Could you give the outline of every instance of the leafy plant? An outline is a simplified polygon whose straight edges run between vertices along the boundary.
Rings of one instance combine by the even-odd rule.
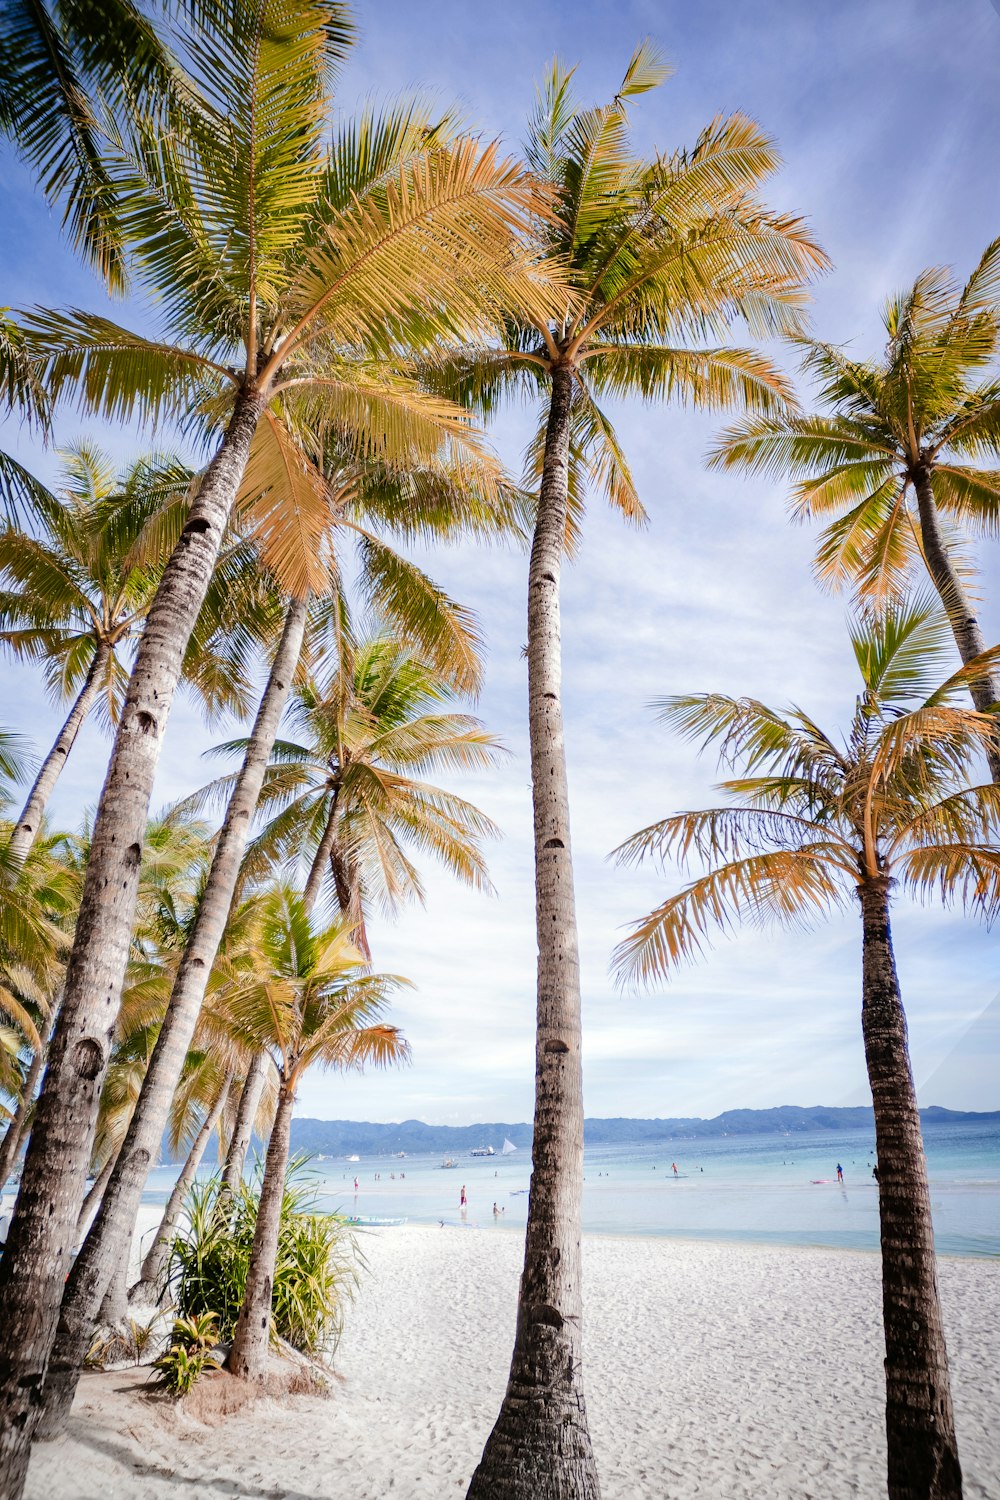
[[[187,1395],[205,1370],[219,1368],[219,1361],[213,1351],[219,1340],[218,1319],[214,1313],[202,1313],[194,1316],[175,1319],[173,1327],[173,1340],[168,1350],[155,1362],[154,1367],[160,1374],[160,1385],[179,1398]]]
[[[282,1205],[277,1259],[272,1291],[272,1329],[274,1336],[309,1354],[332,1353],[341,1335],[344,1309],[357,1283],[359,1258],[353,1235],[340,1217],[316,1211],[313,1183],[293,1180],[304,1164],[300,1158],[289,1165]],[[217,1319],[219,1339],[231,1338],[244,1299],[260,1191],[246,1184],[234,1195],[224,1191],[219,1178],[195,1185],[186,1204],[188,1225],[174,1240],[169,1271],[174,1299],[184,1321],[210,1315]]]
[[[102,1332],[93,1339],[85,1359],[86,1368],[103,1369],[129,1360],[139,1365],[153,1338],[153,1326],[130,1318],[121,1327]]]

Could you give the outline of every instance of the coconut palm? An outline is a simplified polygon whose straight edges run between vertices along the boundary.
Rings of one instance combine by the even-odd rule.
[[[119,192],[108,159],[111,140],[102,104],[113,101],[118,135],[153,117],[162,126],[179,123],[186,107],[197,107],[163,43],[161,29],[129,0],[102,0],[97,8],[88,0],[10,0],[0,13],[0,131],[11,137],[52,205],[64,208],[63,222],[76,249],[102,275],[111,291],[122,292],[129,284],[127,238]]]
[[[297,1087],[308,1068],[316,1065],[344,1070],[401,1063],[410,1052],[398,1029],[382,1021],[387,999],[402,981],[394,977],[367,972],[363,955],[353,944],[349,922],[340,918],[327,928],[312,922],[301,895],[289,886],[278,886],[265,897],[255,955],[255,973],[234,987],[226,1000],[234,1034],[248,1046],[269,1052],[278,1077],[277,1109],[267,1151],[245,1298],[235,1330],[229,1368],[245,1379],[263,1380],[265,1375],[280,1209],[288,1160],[291,1117]]]
[[[73,699],[70,712],[41,766],[11,837],[11,854],[23,860],[39,830],[44,811],[82,725],[96,706],[112,726],[118,721],[129,673],[124,657],[139,637],[161,571],[151,560],[137,566],[130,529],[101,524],[105,507],[113,504],[119,517],[127,509],[134,527],[191,484],[191,471],[174,459],[158,456],[138,460],[119,477],[107,457],[87,444],[64,453],[65,483],[61,496],[34,489],[33,535],[13,526],[0,531],[0,646],[18,659],[42,662],[47,685],[54,696]],[[247,671],[237,652],[253,625],[251,591],[244,583],[238,607],[233,596],[240,583],[238,556],[221,569],[185,656],[184,674],[211,715],[244,707],[248,690]],[[240,606],[243,633],[228,631]],[[215,644],[225,635],[222,652]]]
[[[973,598],[966,585],[961,532],[994,537],[1000,525],[1000,470],[987,466],[1000,460],[1000,238],[988,246],[964,288],[957,288],[948,272],[937,267],[922,272],[910,288],[888,301],[882,317],[889,341],[880,360],[853,360],[841,348],[802,338],[806,370],[818,381],[819,411],[808,415],[753,416],[723,433],[709,459],[716,466],[794,478],[792,509],[797,517],[833,518],[820,535],[815,568],[821,581],[832,587],[852,586],[863,599],[892,597],[925,568],[945,607],[962,660],[967,663],[986,649]],[[975,706],[985,711],[1000,698],[997,673],[985,669],[968,683]],[[991,775],[1000,783],[1000,755],[991,749]]]
[[[616,853],[630,864],[652,857],[704,862],[709,868],[639,922],[615,953],[620,979],[648,982],[665,977],[679,962],[699,955],[713,930],[745,919],[759,926],[801,926],[858,902],[862,919],[862,1029],[874,1107],[879,1174],[890,1500],[958,1500],[961,1484],[936,1275],[928,1183],[890,925],[893,891],[958,903],[989,917],[1000,911],[1000,793],[994,784],[969,785],[969,774],[998,735],[997,719],[955,704],[974,673],[1000,656],[998,649],[934,687],[950,647],[948,621],[934,606],[901,604],[857,627],[851,637],[863,687],[846,736],[827,735],[802,709],[780,712],[752,699],[703,694],[662,699],[659,716],[691,740],[720,742],[722,759],[743,773],[721,784],[732,805],[671,816],[633,835]]]
[[[290,727],[299,737],[278,741],[261,797],[261,811],[268,819],[249,849],[245,868],[250,878],[263,878],[275,864],[306,856],[310,862],[302,899],[311,911],[326,885],[340,910],[354,925],[357,944],[367,953],[366,914],[373,899],[391,911],[407,898],[423,899],[423,885],[412,854],[430,853],[458,878],[479,889],[490,888],[480,843],[498,832],[494,824],[468,801],[419,776],[433,770],[485,768],[497,762],[499,743],[473,716],[449,711],[455,693],[446,680],[398,640],[378,634],[357,643],[341,638],[341,664],[324,682],[311,677],[297,687],[290,709]]]
[[[465,417],[441,398],[421,393],[399,351],[485,331],[514,306],[548,305],[550,289],[514,239],[537,195],[528,173],[472,139],[456,139],[414,107],[366,117],[326,142],[330,82],[350,34],[342,7],[316,0],[260,0],[194,9],[182,37],[189,84],[204,117],[170,133],[138,120],[133,150],[125,138],[113,168],[137,278],[162,308],[164,336],[153,340],[88,312],[37,310],[21,323],[36,372],[54,399],[76,391],[90,409],[109,417],[200,415],[215,446],[155,596],[136,657],[101,801],[64,1000],[0,1278],[6,1313],[0,1336],[0,1455],[6,1495],[20,1494],[37,1405],[29,1396],[42,1378],[53,1334],[66,1250],[77,1218],[112,1024],[123,980],[145,815],[184,649],[203,601],[252,446],[269,448],[276,490],[295,457],[286,434],[335,432],[350,446],[404,468],[454,446],[489,473],[489,460]]]
[[[560,685],[559,576],[564,553],[579,531],[586,481],[595,483],[628,520],[645,518],[627,461],[601,400],[633,396],[655,403],[672,398],[711,409],[737,404],[772,413],[789,394],[785,380],[756,349],[707,346],[740,316],[754,333],[795,327],[806,278],[825,262],[800,220],[772,212],[760,201],[761,186],[779,162],[775,148],[754,123],[741,115],[714,121],[689,149],[643,161],[631,145],[628,102],[663,82],[667,69],[649,43],[638,47],[612,102],[585,110],[573,98],[571,73],[554,64],[543,84],[527,141],[527,161],[552,192],[556,211],[536,223],[538,249],[566,263],[573,297],[555,318],[511,321],[503,347],[439,361],[442,389],[458,388],[471,405],[491,411],[508,395],[542,395],[542,420],[529,458],[528,481],[538,488],[528,586],[528,662],[538,937],[538,1033],[533,1168],[521,1305],[507,1395],[469,1496],[596,1495],[597,1487],[582,1387],[582,1306],[579,1252],[583,1138],[579,971]]]
[[[252,452],[236,503],[238,516],[248,518],[248,545],[257,547],[287,602],[284,625],[250,737],[244,744],[241,769],[233,781],[205,885],[177,972],[167,1012],[120,1152],[108,1175],[101,1205],[66,1285],[45,1388],[44,1436],[56,1436],[68,1418],[95,1317],[103,1301],[102,1322],[124,1316],[125,1265],[142,1194],[192,1036],[234,894],[251,821],[304,642],[310,611],[342,631],[343,602],[339,585],[338,541],[360,541],[359,584],[408,635],[422,642],[454,679],[471,688],[479,684],[478,639],[470,616],[361,521],[367,496],[381,526],[414,534],[510,528],[510,504],[504,493],[481,495],[458,464],[435,463],[401,479],[386,464],[360,463],[339,445],[311,464],[301,456],[293,469],[297,479],[275,504],[268,496],[271,477]],[[171,1242],[173,1224],[168,1214],[144,1264],[143,1283],[148,1287],[159,1283]],[[240,1128],[239,1175],[259,1105],[258,1073],[252,1070]],[[178,1212],[186,1190],[182,1181],[170,1201]],[[310,593],[324,581],[323,592],[310,604]],[[315,508],[317,494],[327,502]]]
[[[225,998],[235,983],[252,971],[254,938],[258,920],[260,896],[252,895],[233,906],[210,964],[204,1005],[199,1006],[186,1053],[171,1086],[166,1113],[160,1118],[154,1151],[169,1121],[169,1142],[174,1151],[186,1131],[192,1102],[214,1117],[202,1140],[193,1135],[191,1157],[172,1193],[157,1234],[144,1257],[140,1279],[129,1296],[143,1301],[163,1292],[163,1279],[177,1218],[212,1131],[218,1129],[222,1141],[228,1117],[235,1117],[240,1099],[233,1097],[234,1084],[241,1085],[255,1057],[235,1041],[228,1023]],[[106,1322],[124,1317],[125,1274],[117,1271],[126,1266],[145,1174],[143,1170],[138,1194],[117,1172],[110,1186],[120,1195],[115,1214],[124,1221],[124,1235],[113,1240],[120,1260],[111,1281],[111,1301],[106,1296]],[[199,931],[204,905],[203,894],[192,917],[178,968],[180,974],[188,963],[192,937]],[[60,1333],[75,1313],[69,1285],[61,1313]],[[263,1104],[259,1099],[257,1117],[269,1123],[274,1106],[268,1090]],[[131,1129],[122,1152],[134,1151],[142,1139]],[[53,1364],[61,1354],[62,1340],[58,1337],[53,1352]],[[47,1432],[51,1418],[48,1396],[44,1421]],[[162,1056],[158,1041],[150,1071]],[[138,1108],[149,1107],[145,1086]],[[176,981],[171,996],[172,1006],[178,993]],[[82,1253],[93,1252],[89,1240]],[[73,1369],[67,1350],[66,1368]],[[219,1099],[224,1078],[226,1085],[223,1098]],[[74,1391],[78,1366],[71,1382]]]
[[[0,1146],[0,1189],[6,1180],[28,1136],[37,1087],[46,1062],[49,1039],[61,999],[69,937],[78,905],[80,884],[72,864],[64,858],[64,840],[62,834],[43,832],[24,861],[16,860],[9,853],[9,823],[0,825],[0,1019],[4,1029],[4,1055],[7,1062],[0,1088],[11,1100],[10,1121]]]

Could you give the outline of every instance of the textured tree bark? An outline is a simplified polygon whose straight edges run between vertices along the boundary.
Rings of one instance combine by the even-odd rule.
[[[91,1187],[87,1192],[80,1210],[77,1226],[77,1243],[84,1238],[90,1226],[92,1219],[98,1208],[115,1163],[115,1153],[110,1153]]]
[[[281,1209],[289,1151],[294,1090],[283,1082],[279,1094],[277,1109],[267,1151],[244,1302],[237,1321],[228,1366],[230,1372],[243,1379],[261,1381],[265,1380],[269,1342],[273,1283],[279,1238]]]
[[[166,1206],[157,1234],[142,1263],[140,1281],[131,1289],[130,1300],[135,1300],[150,1292],[159,1298],[176,1227],[186,1198],[193,1184],[211,1136],[218,1125],[233,1079],[233,1074],[227,1074],[217,1097],[198,1132]]]
[[[291,602],[239,774],[229,801],[198,911],[174,980],[171,996],[127,1133],[89,1236],[74,1264],[65,1289],[43,1397],[45,1437],[54,1437],[66,1424],[97,1314],[104,1322],[118,1323],[127,1312],[127,1268],[136,1218],[150,1168],[158,1150],[183,1064],[191,1043],[206,988],[229,915],[250,828],[265,773],[301,651],[308,610],[307,600]]]
[[[918,504],[923,552],[932,581],[946,610],[963,664],[967,664],[987,649],[977,616],[951,560],[940,527],[930,471],[925,465],[914,471],[913,480]],[[1000,700],[1000,689],[994,674],[985,670],[968,688],[976,709],[983,713]],[[987,753],[991,779],[1000,785],[1000,746]]]
[[[103,677],[113,649],[105,642],[99,642],[82,687],[58,736],[40,769],[10,838],[9,851],[20,864],[28,854],[37,836],[45,809],[81,727],[87,718],[100,691]]]
[[[178,542],[165,569],[140,642],[98,810],[60,1014],[24,1166],[21,1191],[0,1270],[0,1500],[20,1500],[92,1147],[100,1093],[108,1062],[133,927],[144,831],[154,778],[171,703],[180,677],[184,651],[203,601],[263,405],[259,393],[240,394],[226,435],[204,476]]]
[[[892,947],[887,878],[870,879],[860,891],[863,922],[863,1032],[875,1117],[882,1250],[889,1500],[961,1500],[962,1484],[951,1399],[947,1354],[938,1296],[932,1219],[920,1123],[909,1057],[906,1025]]]
[[[266,1056],[259,1052],[252,1059],[242,1089],[233,1131],[227,1152],[222,1179],[223,1189],[234,1195],[242,1182],[246,1159],[253,1133],[254,1123],[259,1106],[265,1080]]]
[[[339,796],[339,786],[335,786],[333,790],[330,812],[319,844],[316,851],[303,892],[303,901],[306,913],[311,914],[319,897],[325,872],[331,860],[336,836],[337,808]]]
[[[0,1147],[0,1193],[3,1188],[13,1168],[28,1129],[28,1120],[36,1089],[45,1063],[48,1048],[42,1047],[36,1051],[29,1066],[21,1096]]]
[[[582,1310],[580,1230],[583,1148],[580,980],[562,711],[559,582],[565,543],[570,419],[574,378],[569,368],[554,369],[541,490],[529,570],[528,627],[529,718],[534,818],[538,971],[535,1115],[527,1231],[512,1364],[502,1407],[468,1491],[469,1500],[597,1500],[599,1484],[591,1446],[582,1379]]]

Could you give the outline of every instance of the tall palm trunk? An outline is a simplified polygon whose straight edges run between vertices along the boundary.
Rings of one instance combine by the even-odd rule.
[[[281,1210],[289,1152],[294,1089],[282,1081],[275,1118],[268,1147],[252,1246],[244,1301],[236,1324],[228,1367],[233,1374],[248,1380],[264,1381],[269,1344],[273,1283],[279,1238]]]
[[[46,1060],[47,1048],[43,1045],[36,1050],[29,1066],[20,1098],[0,1146],[0,1193],[8,1179],[27,1133],[29,1117],[36,1089]]]
[[[329,815],[312,863],[303,892],[303,902],[307,914],[312,913],[320,893],[325,872],[330,862],[335,844],[339,785],[334,787]]]
[[[9,851],[20,864],[27,855],[37,836],[45,809],[81,727],[87,718],[100,691],[103,677],[112,654],[112,647],[102,640],[97,646],[82,687],[49,753],[44,760],[18,819],[10,839]]]
[[[570,368],[554,369],[540,497],[529,570],[528,627],[529,718],[534,819],[538,969],[535,1115],[527,1231],[512,1364],[503,1405],[468,1492],[471,1500],[597,1500],[599,1487],[588,1427],[582,1380],[581,1210],[583,1143],[580,982],[562,710],[559,581],[565,546],[569,436],[574,377]]]
[[[333,875],[338,904],[342,913],[350,918],[354,929],[354,940],[366,961],[371,961],[371,955],[356,871],[350,867],[338,848],[336,841],[339,786],[334,788],[330,812],[302,894],[306,912],[311,913],[319,896],[327,867]]]
[[[101,1318],[116,1323],[124,1315],[128,1257],[141,1197],[165,1127],[177,1082],[190,1046],[207,985],[228,917],[264,776],[300,655],[308,611],[308,601],[292,601],[241,767],[230,798],[197,914],[176,974],[170,1000],[117,1162],[88,1238],[76,1260],[66,1286],[44,1390],[44,1434],[56,1436],[68,1419],[93,1326],[114,1277],[117,1291]]]
[[[868,1071],[874,1103],[881,1231],[889,1500],[961,1500],[962,1485],[950,1391],[948,1362],[938,1295],[930,1201],[920,1123],[909,1058],[906,1023],[897,977],[890,930],[888,880],[870,879],[860,891],[863,921],[863,1028]]]
[[[222,1178],[223,1189],[233,1195],[242,1182],[246,1159],[252,1138],[254,1125],[265,1081],[266,1058],[264,1053],[257,1053],[250,1063],[241,1093],[232,1135],[227,1151]]]
[[[191,1189],[210,1139],[217,1126],[227,1099],[233,1078],[232,1073],[227,1075],[195,1138],[169,1198],[156,1235],[142,1262],[140,1280],[132,1290],[133,1297],[149,1294],[150,1301],[159,1297],[163,1289],[163,1282],[176,1227],[186,1199]]]
[[[114,1167],[116,1154],[112,1151],[107,1158],[91,1187],[87,1192],[81,1207],[77,1227],[77,1237],[78,1241],[84,1238],[100,1205],[101,1200]]]
[[[94,1138],[100,1094],[110,1054],[134,922],[145,823],[170,707],[181,673],[184,652],[201,608],[263,406],[260,394],[250,390],[240,394],[224,440],[205,473],[181,535],[162,576],[137,653],[98,810],[61,1010],[25,1163],[18,1203],[0,1270],[0,1500],[20,1500]]]
[[[930,576],[945,608],[962,661],[965,665],[986,650],[986,644],[975,611],[953,564],[941,531],[929,467],[919,466],[913,476],[920,521],[922,550]],[[977,710],[986,711],[1000,700],[1000,688],[994,675],[985,669],[970,685],[970,694]],[[994,748],[986,751],[992,780],[1000,785],[1000,749]]]

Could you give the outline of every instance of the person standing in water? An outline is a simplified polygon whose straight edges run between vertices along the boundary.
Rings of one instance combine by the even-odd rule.
[[[843,1183],[844,1177],[842,1165],[838,1162],[836,1170],[837,1172],[837,1179],[839,1183]]]
[[[460,1207],[464,1210],[467,1206],[467,1199],[466,1186],[462,1185],[460,1192]]]

